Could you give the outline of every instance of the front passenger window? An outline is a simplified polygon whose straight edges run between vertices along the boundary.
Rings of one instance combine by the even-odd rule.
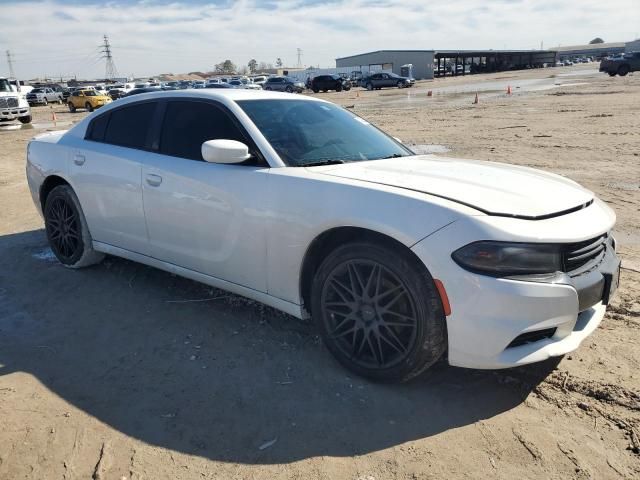
[[[209,103],[194,101],[170,101],[167,106],[162,129],[160,144],[160,153],[167,155],[194,160],[202,160],[201,147],[205,141],[217,139],[225,139],[236,140],[248,144],[247,140],[226,112],[220,108]]]

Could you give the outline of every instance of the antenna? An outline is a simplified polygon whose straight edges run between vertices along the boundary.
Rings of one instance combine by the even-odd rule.
[[[298,68],[302,68],[302,64],[301,59],[303,51],[299,48],[297,48],[297,66]]]
[[[6,55],[7,61],[9,68],[9,74],[10,78],[15,78],[15,75],[13,67],[13,63],[11,53],[9,50],[6,50]]]
[[[105,80],[111,80],[118,76],[118,74],[113,58],[111,51],[111,48],[108,37],[106,34],[103,37],[104,41],[101,52],[104,54],[102,58],[106,58]]]

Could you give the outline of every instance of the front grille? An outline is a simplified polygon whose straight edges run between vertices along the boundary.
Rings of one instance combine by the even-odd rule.
[[[553,337],[556,331],[555,327],[546,329],[524,333],[515,338],[506,348],[510,348],[528,344]]]
[[[568,273],[572,273],[577,274],[590,269],[590,267],[598,264],[604,256],[608,237],[607,233],[602,235],[585,241],[565,245],[563,249],[562,262],[563,260],[563,270]]]
[[[18,98],[16,97],[0,97],[0,108],[11,108],[18,107]]]

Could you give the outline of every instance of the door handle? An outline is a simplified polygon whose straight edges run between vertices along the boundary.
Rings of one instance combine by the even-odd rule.
[[[84,155],[79,154],[75,154],[77,155],[74,155],[74,163],[79,166],[81,166],[85,163],[86,159]]]
[[[158,175],[152,174],[147,174],[146,179],[147,183],[151,186],[159,186],[162,182],[162,177]]]

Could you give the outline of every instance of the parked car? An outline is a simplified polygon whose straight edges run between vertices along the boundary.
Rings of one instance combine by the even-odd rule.
[[[68,107],[71,112],[75,112],[78,108],[83,109],[83,108],[90,112],[94,111],[94,109],[101,107],[113,101],[109,96],[100,94],[93,90],[84,90],[77,90],[71,93],[67,100]]]
[[[602,60],[599,67],[599,71],[607,73],[611,76],[619,75],[624,76],[631,72],[640,71],[640,52],[632,52],[624,55],[620,57],[608,58]]]
[[[227,83],[219,82],[221,83],[210,83],[206,84],[205,88],[210,89],[210,88],[223,89],[230,89],[235,88],[235,87]]]
[[[26,99],[28,103],[32,106],[38,104],[46,105],[50,102],[54,102],[62,104],[63,102],[62,92],[55,91],[53,88],[45,87],[40,88],[34,88],[26,95]]]
[[[266,76],[260,75],[261,76],[256,76],[252,77],[252,79],[253,83],[262,86],[266,82],[267,78]]]
[[[165,90],[160,88],[154,87],[146,87],[144,88],[135,88],[129,91],[124,97],[128,97],[144,93],[156,92],[160,91]],[[177,88],[171,87],[166,87],[167,90],[177,90]]]
[[[281,91],[285,91],[291,93],[295,92],[300,93],[304,91],[305,87],[304,83],[285,76],[274,76],[268,78],[262,87],[264,90]]]
[[[374,73],[366,78],[364,81],[364,87],[369,90],[380,89],[386,87],[395,87],[400,88],[411,87],[415,82],[415,80],[397,75],[393,73]]]
[[[64,131],[48,132],[33,139],[27,149],[27,180],[37,209],[43,213],[46,234],[53,253],[64,266],[77,268],[99,263],[106,254],[116,255],[239,294],[300,317],[312,316],[329,351],[352,372],[378,380],[405,380],[418,375],[444,355],[451,365],[476,368],[505,368],[536,362],[571,352],[597,328],[618,285],[620,262],[615,251],[615,213],[590,191],[562,176],[519,166],[417,154],[346,108],[311,97],[286,97],[278,93],[228,89],[163,92],[120,100]]]
[[[351,83],[349,80],[337,75],[320,75],[315,77],[311,81],[311,89],[314,93],[318,93],[320,91],[326,92],[332,90],[339,92],[343,90],[347,91],[351,89]]]
[[[112,100],[116,100],[126,96],[126,94],[124,90],[116,88],[113,88],[108,91],[108,95]]]

